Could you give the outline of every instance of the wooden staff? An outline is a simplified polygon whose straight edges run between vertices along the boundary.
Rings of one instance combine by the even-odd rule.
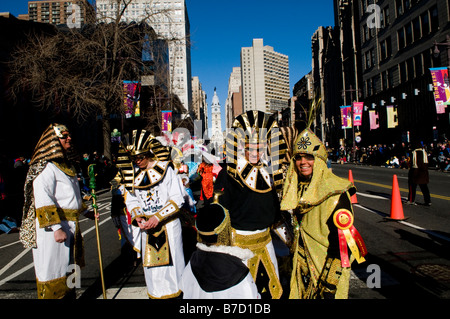
[[[93,202],[92,206],[94,209],[95,219],[95,223],[97,242],[98,253],[99,259],[99,263],[101,279],[103,294],[103,299],[107,299],[105,286],[103,272],[102,260],[101,247],[99,230],[98,221],[98,211],[97,209],[98,207],[96,203],[96,196],[95,191],[96,187],[95,170],[95,164],[92,164],[88,166],[88,170],[90,179],[89,186],[91,188],[92,202]]]

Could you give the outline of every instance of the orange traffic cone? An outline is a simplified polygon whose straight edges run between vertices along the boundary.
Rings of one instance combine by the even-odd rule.
[[[391,204],[390,219],[395,220],[405,220],[401,198],[400,192],[398,184],[397,175],[394,174],[393,177],[392,193],[391,198]]]
[[[355,194],[351,196],[351,203],[354,204],[358,203],[356,195],[356,192]],[[353,171],[349,170],[349,180],[353,185],[354,183],[352,172]]]

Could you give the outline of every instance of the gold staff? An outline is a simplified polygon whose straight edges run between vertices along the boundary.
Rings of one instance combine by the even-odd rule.
[[[101,248],[99,231],[98,222],[98,213],[97,209],[98,207],[96,203],[96,196],[95,191],[96,187],[95,172],[95,164],[92,164],[88,166],[88,170],[90,179],[89,186],[91,189],[92,200],[93,202],[92,207],[94,208],[95,218],[95,223],[97,242],[99,261],[101,279],[103,294],[103,299],[107,299],[104,280],[103,271],[102,261]]]

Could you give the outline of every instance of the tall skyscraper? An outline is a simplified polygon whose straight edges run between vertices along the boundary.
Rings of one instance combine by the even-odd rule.
[[[230,76],[228,83],[228,93],[226,102],[225,106],[226,114],[226,127],[230,128],[235,117],[242,113],[242,105],[241,82],[241,67],[233,67],[233,70]]]
[[[184,107],[186,112],[192,109],[191,57],[190,48],[190,25],[185,0],[132,0],[124,12],[122,21],[129,22],[137,22],[146,21],[155,31],[159,37],[167,40],[169,44],[169,55],[171,92],[177,95]],[[115,16],[117,9],[117,3],[113,0],[96,0],[98,18],[107,22],[112,20]]]
[[[289,63],[288,56],[274,51],[273,47],[263,45],[263,39],[253,39],[253,47],[242,47],[241,52],[242,93],[243,111],[256,110],[271,113],[278,111],[288,106],[288,101],[290,97],[289,85]]]
[[[194,114],[196,120],[202,121],[201,133],[203,134],[207,129],[207,113],[206,92],[202,89],[202,85],[200,81],[198,76],[194,76],[192,79],[192,107]]]

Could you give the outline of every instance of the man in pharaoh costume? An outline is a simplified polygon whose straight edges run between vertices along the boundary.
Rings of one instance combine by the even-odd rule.
[[[280,164],[285,155],[286,145],[275,119],[267,114],[259,111],[248,111],[235,118],[232,129],[227,136],[226,143],[226,151],[227,161],[226,165],[221,171],[215,183],[215,190],[221,190],[225,193],[220,197],[220,203],[229,211],[232,229],[232,240],[231,245],[250,249],[255,255],[246,263],[254,279],[262,298],[269,298],[278,299],[282,296],[283,290],[279,279],[278,264],[271,235],[271,228],[281,221],[280,207],[277,191],[282,185],[282,172]],[[277,234],[284,235],[284,230]],[[242,146],[243,154],[239,151]]]
[[[140,228],[142,262],[148,291],[148,296],[153,299],[164,299],[180,297],[181,291],[178,284],[185,265],[181,224],[177,214],[184,203],[184,187],[171,162],[169,162],[169,151],[153,136],[145,130],[135,130],[132,133],[131,142],[127,141],[122,146],[129,158],[128,170],[125,164],[120,167],[123,183],[123,195],[127,210],[130,214],[131,223]],[[132,165],[131,161],[136,165]]]
[[[70,133],[66,126],[59,124],[51,124],[43,133],[36,146],[31,161],[24,188],[25,196],[22,225],[20,232],[20,239],[26,248],[32,248],[37,285],[38,299],[50,299],[75,298],[75,290],[67,285],[68,274],[71,273],[70,266],[74,264],[84,267],[83,243],[79,225],[79,216],[88,212],[82,198],[77,177],[77,173],[72,160],[74,159]]]
[[[249,249],[245,249],[235,246],[231,246],[231,226],[229,212],[217,202],[219,194],[216,193],[212,204],[202,207],[199,211],[196,219],[197,239],[197,249],[192,255],[189,262],[184,271],[182,276],[181,283],[184,299],[260,299],[259,293],[247,266],[247,261],[253,257],[253,253]]]
[[[327,150],[320,140],[308,127],[298,135],[293,147],[293,152],[284,185],[281,209],[287,211],[291,211],[293,215],[294,240],[291,250],[293,254],[293,268],[292,272],[290,298],[297,299],[310,299],[329,298],[344,299],[348,297],[349,280],[352,261],[356,259],[358,263],[363,262],[366,249],[363,241],[353,224],[354,217],[350,198],[356,191],[354,185],[347,180],[336,176],[327,167]],[[351,255],[347,252],[350,247]]]

